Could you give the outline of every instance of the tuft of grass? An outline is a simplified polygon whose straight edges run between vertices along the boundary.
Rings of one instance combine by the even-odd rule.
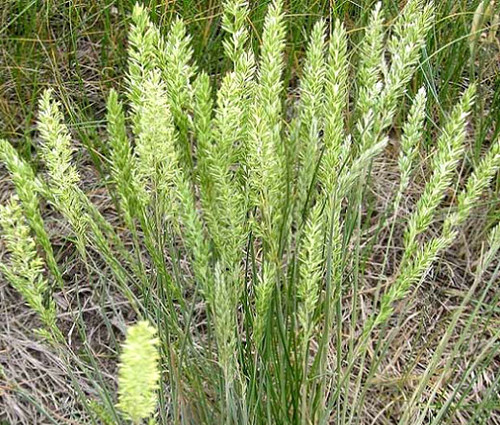
[[[174,6],[136,4],[132,9],[123,90],[109,89],[105,110],[107,134],[98,143],[91,137],[81,141],[99,171],[98,184],[113,213],[106,211],[86,189],[71,129],[86,114],[100,113],[73,108],[65,125],[66,92],[47,88],[39,98],[34,145],[40,161],[34,170],[8,142],[0,141],[0,158],[5,164],[17,193],[0,212],[6,255],[0,270],[41,319],[44,330],[72,385],[75,403],[64,419],[86,423],[267,424],[354,424],[379,420],[403,425],[496,419],[494,411],[496,379],[484,384],[481,374],[498,372],[498,296],[491,293],[498,274],[498,225],[496,221],[474,271],[472,285],[459,299],[459,309],[443,315],[428,337],[413,330],[426,322],[425,313],[411,307],[441,283],[439,262],[460,239],[473,244],[464,227],[484,199],[497,209],[490,187],[500,167],[500,140],[493,124],[480,144],[481,158],[469,170],[463,157],[474,159],[473,128],[481,138],[483,118],[474,120],[473,110],[484,82],[472,83],[448,104],[436,102],[432,64],[440,50],[428,50],[439,30],[441,7],[421,0],[410,0],[394,19],[389,18],[395,2],[378,3],[357,17],[368,22],[363,34],[348,34],[349,15],[359,13],[351,3],[336,5],[331,23],[321,18],[311,24],[296,85],[298,101],[287,97],[295,67],[290,65],[289,35],[284,1],[272,0],[265,13],[244,1],[228,0],[220,13],[221,32],[213,28],[215,66],[197,60],[200,40],[190,35],[190,19],[168,17],[169,31],[164,33],[158,24]],[[77,287],[87,281],[93,295],[105,298],[117,293],[138,323],[128,327],[116,371],[119,331],[125,325],[116,303],[101,302],[97,308],[109,339],[97,353],[93,345],[94,334]],[[72,249],[79,276],[67,270],[49,235],[46,204],[66,227],[68,249]],[[76,313],[66,338],[57,294],[70,295],[66,280],[74,275]],[[470,53],[477,51],[485,10],[479,8],[466,41]],[[461,371],[454,361],[468,345],[478,349],[479,356],[465,355]],[[35,402],[48,421],[58,422],[58,413]],[[78,21],[84,12],[70,7],[62,10]],[[108,3],[110,10],[124,14],[131,9]],[[291,1],[289,14],[306,3]],[[479,392],[481,403],[472,404],[472,391]],[[72,338],[73,328],[79,334],[77,348]],[[434,123],[435,130],[426,131],[425,122]],[[463,86],[464,74],[453,76]],[[434,114],[428,103],[442,110]],[[492,224],[480,225],[482,234]],[[396,170],[389,178],[383,171]]]

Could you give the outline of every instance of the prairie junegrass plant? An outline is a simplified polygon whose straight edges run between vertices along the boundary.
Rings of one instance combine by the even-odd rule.
[[[283,0],[272,0],[266,15],[258,49],[253,49],[246,0],[227,0],[222,18],[227,71],[218,79],[197,68],[184,22],[177,18],[165,36],[152,22],[145,8],[137,4],[132,11],[126,88],[120,93],[111,89],[107,102],[103,183],[119,217],[113,225],[83,189],[81,174],[74,158],[75,147],[56,93],[47,89],[39,101],[36,150],[41,163],[37,174],[7,141],[0,141],[0,157],[8,169],[16,192],[0,210],[6,252],[0,269],[39,317],[44,335],[59,352],[71,350],[59,327],[56,293],[65,291],[67,273],[52,244],[40,208],[48,203],[69,227],[69,238],[88,275],[80,279],[104,281],[108,291],[120,291],[140,320],[129,328],[119,355],[118,391],[110,377],[83,358],[67,366],[88,383],[83,387],[74,378],[88,423],[285,424],[432,423],[487,419],[498,382],[476,384],[477,376],[492,365],[499,348],[498,329],[487,332],[477,361],[472,361],[460,375],[453,359],[469,341],[455,331],[476,332],[479,314],[488,314],[487,304],[495,276],[488,272],[500,245],[498,223],[493,229],[474,272],[477,277],[458,310],[442,323],[441,342],[427,341],[434,355],[420,359],[421,353],[410,353],[400,384],[384,383],[383,372],[392,359],[391,344],[405,332],[406,321],[420,291],[433,290],[427,277],[436,261],[458,240],[471,214],[483,203],[500,166],[500,139],[492,140],[479,163],[472,165],[465,161],[473,130],[468,121],[475,99],[475,85],[467,83],[453,109],[434,121],[425,87],[416,88],[413,79],[433,23],[433,3],[409,0],[396,18],[386,17],[380,3],[374,7],[359,44],[353,45],[342,22],[318,20],[312,30],[300,70],[296,96],[289,96],[285,82],[287,29]],[[371,398],[389,391],[393,394],[385,406],[371,405]],[[486,403],[470,405],[471,392],[479,391]]]

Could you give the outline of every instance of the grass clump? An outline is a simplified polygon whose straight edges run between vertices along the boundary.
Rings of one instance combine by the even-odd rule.
[[[473,363],[467,378],[451,393],[438,394],[429,377],[441,380],[458,372],[450,361],[442,371],[433,355],[424,373],[396,396],[391,409],[371,410],[366,399],[376,386],[374,378],[390,359],[388,347],[404,326],[398,300],[411,304],[435,261],[456,241],[462,227],[500,169],[500,140],[496,139],[473,171],[460,180],[457,172],[467,150],[468,120],[474,104],[476,85],[470,84],[436,131],[427,131],[427,91],[423,86],[412,99],[394,160],[400,179],[382,207],[376,205],[378,172],[389,166],[397,115],[414,77],[434,19],[434,4],[411,0],[388,27],[381,4],[374,6],[356,61],[352,60],[349,38],[342,22],[318,20],[310,33],[296,103],[286,100],[286,34],[283,1],[273,0],[264,20],[260,48],[254,52],[246,22],[250,11],[247,2],[227,0],[221,25],[225,33],[223,48],[231,67],[218,81],[197,68],[184,21],[174,20],[165,38],[142,6],[135,5],[129,37],[128,71],[124,96],[111,89],[107,100],[107,146],[101,153],[108,178],[103,184],[117,211],[119,225],[113,225],[82,188],[70,133],[52,89],[44,92],[39,104],[39,152],[44,165],[37,175],[4,140],[0,149],[20,199],[1,210],[11,262],[1,269],[50,330],[57,329],[53,286],[49,291],[35,245],[40,244],[54,280],[63,281],[41,217],[39,199],[44,198],[68,223],[73,244],[89,281],[98,278],[105,290],[121,292],[140,321],[128,328],[118,370],[118,404],[112,402],[115,390],[91,354],[81,359],[64,340],[54,344],[70,359],[73,355],[80,360],[67,368],[91,381],[92,391],[76,382],[78,398],[93,392],[92,402],[82,402],[89,422],[206,424],[323,423],[355,424],[373,416],[404,424],[440,419],[438,423],[453,423],[456,417],[476,417],[463,402],[470,395],[476,369],[493,367],[498,348],[498,332],[488,335],[481,362]],[[429,167],[419,198],[410,214],[400,211],[417,168]],[[484,276],[498,247],[496,229],[490,239],[490,251],[481,258],[476,286],[491,287]],[[464,312],[474,293],[465,295],[460,313],[471,323],[479,319],[480,309]],[[423,138],[436,139],[429,161],[419,160]],[[442,337],[448,341],[460,322],[456,314]],[[451,187],[463,186],[457,198],[446,199]],[[372,266],[370,260],[383,253],[382,267]],[[451,349],[459,352],[467,341],[460,338]],[[440,342],[433,353],[442,353],[446,344]],[[39,303],[42,292],[49,301],[45,307]],[[373,245],[382,233],[381,250]],[[477,415],[492,413],[485,405]],[[398,262],[388,267],[389,255]],[[84,323],[79,324],[83,336],[87,335]],[[494,397],[488,387],[483,397]]]

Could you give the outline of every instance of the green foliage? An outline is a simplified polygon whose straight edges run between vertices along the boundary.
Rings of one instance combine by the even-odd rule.
[[[413,96],[409,87],[415,80],[434,20],[435,5],[419,0],[410,0],[393,21],[380,2],[374,7],[357,50],[341,21],[333,19],[331,29],[322,18],[312,26],[298,85],[298,102],[288,99],[286,51],[287,35],[284,1],[272,0],[265,17],[258,50],[253,48],[249,22],[251,11],[248,2],[227,0],[221,17],[224,39],[221,45],[229,65],[219,78],[200,70],[184,20],[174,19],[165,37],[143,6],[134,6],[128,46],[128,66],[124,96],[111,89],[107,102],[107,146],[101,152],[108,196],[115,201],[120,226],[113,225],[82,188],[72,137],[53,89],[45,90],[39,104],[37,149],[44,165],[37,175],[6,141],[0,141],[0,158],[6,164],[21,203],[15,199],[0,211],[9,258],[1,270],[52,332],[57,332],[55,304],[35,244],[42,246],[53,279],[63,282],[41,217],[38,196],[46,199],[67,223],[90,282],[97,276],[106,288],[121,291],[141,320],[129,327],[119,360],[117,408],[132,422],[235,424],[293,423],[301,424],[356,423],[364,419],[365,399],[392,338],[386,331],[400,331],[398,301],[413,302],[412,290],[417,291],[439,256],[450,247],[500,168],[500,141],[496,139],[470,175],[463,174],[464,187],[456,198],[443,202],[451,188],[462,185],[456,174],[468,149],[469,120],[474,104],[476,86],[471,83],[446,119],[441,118],[430,160],[420,160],[424,140],[434,140],[434,133],[426,130],[428,84]],[[394,412],[377,411],[377,417],[406,424],[434,413],[430,401],[415,414],[418,399],[429,384],[429,375],[440,373],[434,358],[409,398],[402,387]],[[119,421],[108,386],[97,381],[93,395],[101,400],[86,403],[91,417]],[[430,170],[412,212],[400,222],[395,222],[405,195],[414,182],[417,167]],[[377,194],[378,170],[390,166],[391,154],[401,176],[394,193],[383,179],[384,193]],[[378,261],[373,228],[390,236],[381,241],[382,253],[398,262],[390,270],[370,266]],[[481,261],[481,280],[498,247],[498,225],[491,234],[489,252]],[[459,387],[455,393],[440,395],[441,406],[452,406],[471,389]],[[494,358],[498,348],[498,332],[488,340],[484,355]],[[456,413],[471,418],[469,409],[450,409],[439,413],[451,421]],[[366,298],[359,290],[376,288],[376,296]],[[395,228],[404,236],[393,249]],[[388,198],[383,207],[374,206],[377,196]],[[87,371],[83,360],[70,368]],[[408,112],[402,106],[407,96],[412,101]],[[61,353],[69,349],[59,340]],[[399,144],[394,138],[402,130]],[[446,372],[457,372],[450,364]]]

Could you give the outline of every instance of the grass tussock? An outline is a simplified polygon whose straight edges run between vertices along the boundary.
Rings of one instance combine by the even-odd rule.
[[[416,87],[425,68],[428,42],[436,30],[436,5],[422,0],[410,0],[392,21],[380,2],[370,10],[362,37],[354,41],[341,19],[317,19],[309,32],[295,93],[291,95],[287,51],[287,29],[283,0],[270,2],[256,46],[249,22],[252,10],[245,1],[227,0],[223,7],[221,48],[228,66],[219,78],[202,70],[184,19],[174,18],[165,36],[144,7],[136,4],[131,14],[124,91],[109,90],[101,149],[89,148],[88,156],[101,164],[92,191],[87,190],[82,175],[89,171],[64,119],[63,106],[54,89],[44,90],[38,102],[35,148],[39,164],[25,160],[8,141],[0,140],[0,155],[15,193],[0,210],[0,222],[5,249],[0,271],[36,314],[42,328],[36,332],[64,372],[70,400],[64,413],[6,373],[11,391],[35,406],[38,415],[51,422],[161,424],[328,424],[388,423],[411,424],[494,423],[498,420],[498,277],[498,207],[493,188],[500,165],[500,139],[494,126],[487,131],[471,118],[481,101],[482,82],[466,84],[449,109],[434,115],[435,79]],[[424,312],[428,298],[437,305],[441,296],[455,303],[433,320]],[[451,254],[459,264],[465,248],[473,258],[465,271],[444,265]],[[51,219],[63,225],[65,231],[51,232]],[[90,317],[89,303],[94,304],[98,315]],[[476,37],[470,36],[471,49],[478,47]],[[474,16],[475,29],[481,27],[481,18]]]

